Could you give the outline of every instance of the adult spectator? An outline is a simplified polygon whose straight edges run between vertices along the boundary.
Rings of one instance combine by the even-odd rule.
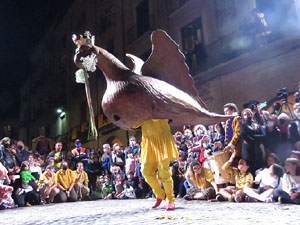
[[[225,126],[225,142],[226,146],[224,148],[224,152],[228,151],[235,152],[237,156],[241,156],[241,146],[242,144],[240,136],[240,130],[241,118],[238,114],[238,110],[237,106],[233,103],[228,103],[224,105],[224,114],[230,116],[232,116],[232,118],[227,120]]]
[[[265,150],[267,154],[271,153],[275,153],[277,156],[279,152],[279,146],[281,138],[281,134],[279,129],[276,124],[277,124],[277,117],[274,115],[270,115],[266,114],[265,118],[266,122],[266,125],[262,126],[262,132],[264,133],[263,144],[265,148]]]
[[[57,175],[57,185],[58,189],[60,189],[58,202],[65,202],[67,201],[74,202],[78,199],[78,196],[74,188],[75,182],[76,180],[75,175],[72,170],[68,168],[68,165],[66,161],[63,161],[61,165],[61,169],[56,173]]]
[[[16,157],[17,155],[17,160],[18,160],[20,164],[24,161],[27,161],[29,157],[29,156],[31,153],[26,149],[25,148],[23,141],[18,141],[17,144],[18,151]]]
[[[193,139],[193,147],[191,149],[192,152],[200,152],[201,150],[201,141],[204,135],[207,135],[207,130],[204,125],[200,124],[199,124],[194,127],[194,133],[195,137]]]
[[[117,143],[116,142],[113,146],[113,150],[110,155],[110,163],[111,169],[112,171],[112,167],[117,166],[121,168],[122,169],[124,168],[125,164],[125,157],[123,153],[120,149],[120,145]]]
[[[96,186],[97,176],[101,175],[103,173],[101,164],[97,155],[94,155],[93,157],[93,161],[91,165],[90,164],[89,174],[88,172],[90,182],[89,183],[89,187],[92,187],[92,190],[95,190],[96,188]]]
[[[76,179],[75,182],[74,188],[78,196],[78,200],[86,199],[89,198],[89,194],[90,190],[88,187],[89,181],[87,173],[84,171],[82,162],[78,162],[77,164],[77,168],[74,172],[75,178]]]
[[[291,149],[293,149],[292,145],[288,137],[288,128],[290,124],[291,119],[290,118],[286,113],[282,113],[277,117],[278,119],[278,127],[280,130],[281,138],[280,142],[278,146],[278,150],[277,154],[281,162],[284,162],[290,153]]]
[[[55,173],[54,172],[54,167],[50,165],[49,164],[46,168],[46,170],[42,175],[39,180],[39,189],[41,202],[42,204],[46,202],[46,201],[49,203],[53,203],[55,196],[59,194],[60,190],[57,187],[57,177]]]
[[[86,150],[84,147],[83,148],[79,139],[76,139],[75,142],[75,147],[72,151],[72,159],[73,165],[77,165],[78,162],[82,162],[84,166],[84,169],[87,173],[88,169],[88,160],[87,162],[88,156]]]
[[[0,142],[0,161],[8,171],[9,174],[12,174],[14,172],[15,168],[14,160],[13,160],[12,156],[9,151],[9,148],[11,144],[11,139],[8,137],[4,137]]]
[[[300,103],[295,103],[293,106],[293,112],[295,119],[296,120],[291,121],[290,126],[289,124],[288,131],[289,139],[293,145],[298,142],[300,141]]]
[[[110,166],[110,158],[111,150],[110,145],[106,143],[106,144],[103,145],[103,152],[104,152],[101,158],[102,164],[102,169],[104,170],[105,174],[109,174],[111,173],[110,170],[111,169]]]
[[[125,159],[129,158],[128,157],[128,151],[132,151],[134,156],[135,155],[137,155],[135,154],[140,153],[141,149],[141,148],[136,141],[136,138],[133,136],[132,135],[129,139],[129,146],[126,148],[125,153]]]
[[[54,160],[54,171],[57,172],[61,167],[61,163],[64,159],[64,152],[62,150],[62,144],[61,142],[57,142],[55,145],[55,149],[49,153],[48,157],[47,155],[47,160],[49,160],[49,158],[53,158]]]
[[[254,115],[253,114],[252,110],[248,108],[247,108],[242,111],[242,122],[240,130],[241,130],[242,146],[242,158],[246,160],[249,166],[249,169],[253,176],[255,175],[255,171],[260,168],[264,166],[264,155],[263,150],[259,147],[262,143],[263,135],[262,131],[258,125],[252,119]]]

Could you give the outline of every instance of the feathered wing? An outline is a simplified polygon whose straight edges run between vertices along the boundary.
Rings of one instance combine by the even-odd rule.
[[[146,76],[150,76],[168,83],[187,93],[198,101],[201,105],[203,107],[207,109],[207,106],[199,96],[195,87],[193,78],[189,75],[189,69],[185,62],[185,57],[179,49],[178,45],[165,31],[161,30],[154,30],[151,36],[152,46],[152,52],[150,56],[147,60],[143,65],[141,69],[142,74]]]
[[[142,107],[146,107],[146,102],[151,102],[151,106],[149,106],[147,111],[148,115],[141,113],[143,118],[142,121],[152,119],[171,119],[171,126],[180,126],[186,124],[195,125],[200,123],[206,125],[213,125],[217,123],[225,121],[232,117],[210,112],[205,109],[198,103],[196,99],[191,96],[187,93],[171,85],[166,82],[150,77],[142,76],[135,76],[135,82],[139,84],[138,86],[142,87],[143,91],[137,96],[147,96],[152,101],[144,100],[144,104],[140,105],[140,107],[133,107],[134,108],[140,108],[142,112],[146,111],[141,108]],[[146,119],[145,116],[149,116]]]
[[[131,54],[127,53],[126,55],[132,62],[134,66],[132,72],[136,73],[136,74],[140,75],[142,74],[141,71],[142,67],[144,63],[145,62],[141,59]]]

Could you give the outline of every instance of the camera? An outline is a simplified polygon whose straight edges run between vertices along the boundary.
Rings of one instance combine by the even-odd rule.
[[[256,111],[257,109],[257,105],[260,103],[258,101],[252,100],[254,101],[250,101],[247,103],[243,104],[243,108],[246,109],[244,108],[249,108],[253,111]]]
[[[284,88],[278,89],[277,92],[277,98],[283,101],[283,103],[286,103],[287,102],[288,92],[287,94],[287,89],[286,87]]]

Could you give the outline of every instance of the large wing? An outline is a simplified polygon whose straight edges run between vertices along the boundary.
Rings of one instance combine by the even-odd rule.
[[[141,69],[142,74],[146,76],[150,76],[160,80],[162,80],[170,84],[187,93],[194,98],[200,103],[202,107],[207,108],[205,104],[199,97],[196,89],[194,85],[194,81],[189,73],[189,69],[185,61],[185,57],[179,49],[178,44],[164,31],[159,29],[152,32],[151,38],[152,44],[152,52],[150,56],[144,64]]]
[[[141,74],[141,69],[144,63],[145,62],[141,59],[131,54],[128,54],[127,52],[126,56],[132,61],[134,67],[133,68],[132,72],[137,73],[135,74],[141,75],[142,73]]]

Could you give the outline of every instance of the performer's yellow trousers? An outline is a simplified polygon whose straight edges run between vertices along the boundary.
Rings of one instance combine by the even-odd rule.
[[[173,183],[172,174],[170,168],[170,163],[169,159],[165,159],[165,160],[155,163],[143,163],[142,165],[142,169],[141,171],[146,181],[151,187],[157,199],[158,198],[163,199],[166,197],[169,202],[175,202],[175,198],[173,190]],[[164,188],[164,191],[159,183],[159,179],[162,183]],[[158,176],[157,178],[156,171],[157,169],[158,171]]]

